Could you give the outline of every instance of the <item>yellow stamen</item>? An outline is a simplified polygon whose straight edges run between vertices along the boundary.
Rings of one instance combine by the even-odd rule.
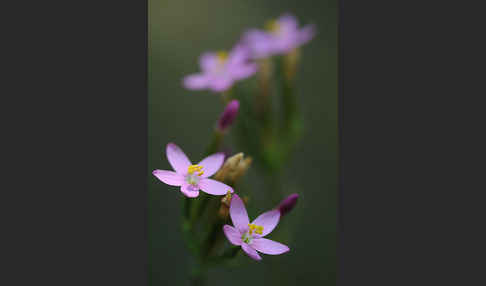
[[[256,233],[261,235],[263,231],[263,226],[257,226],[255,233],[256,231]]]
[[[274,19],[269,21],[265,24],[265,29],[271,32],[277,32],[279,29],[279,25],[277,20]]]
[[[222,198],[221,202],[228,207],[230,207],[231,198],[232,198],[231,192],[232,191],[228,190],[225,196]]]
[[[203,167],[199,165],[190,165],[188,168],[188,173],[190,174],[194,174],[192,173],[197,172],[198,176],[202,176],[200,175],[204,174],[204,170],[203,172],[202,169]]]
[[[220,63],[224,63],[228,57],[228,53],[225,51],[219,51],[218,53],[217,51],[217,56],[218,60]]]
[[[261,235],[263,231],[263,226],[259,226],[254,224],[248,224],[249,229],[249,233],[252,234],[253,234],[254,231],[256,234],[260,234]]]

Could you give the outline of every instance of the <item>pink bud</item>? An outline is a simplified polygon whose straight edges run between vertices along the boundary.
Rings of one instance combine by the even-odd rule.
[[[292,210],[296,204],[299,196],[299,195],[295,193],[290,195],[282,201],[278,207],[279,210],[281,214],[281,216],[283,216]]]
[[[218,124],[218,128],[220,131],[224,131],[231,126],[236,117],[238,113],[239,107],[239,101],[237,100],[231,100],[227,105],[220,118],[219,119]]]

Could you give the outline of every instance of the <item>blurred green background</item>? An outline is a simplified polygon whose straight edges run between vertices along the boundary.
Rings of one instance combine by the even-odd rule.
[[[165,146],[169,141],[179,145],[193,161],[198,162],[211,138],[211,131],[223,108],[220,98],[210,92],[185,90],[181,84],[182,76],[199,71],[198,56],[203,52],[232,48],[246,28],[262,28],[265,22],[286,12],[294,14],[301,24],[315,23],[319,34],[301,49],[302,55],[297,78],[297,94],[305,125],[304,135],[297,147],[293,158],[285,168],[285,186],[281,193],[287,195],[296,191],[301,195],[296,207],[289,215],[284,217],[277,228],[293,235],[282,242],[291,248],[291,252],[278,256],[262,255],[263,261],[257,262],[240,253],[237,267],[210,270],[208,285],[308,285],[315,283],[322,285],[335,285],[336,273],[338,152],[337,95],[337,1],[289,1],[225,0],[149,0],[148,85],[149,89],[148,108],[149,143],[148,150],[148,170],[171,168],[165,156]],[[182,198],[179,188],[165,185],[149,173],[147,177],[149,193],[148,201],[149,285],[189,285],[188,276],[191,259],[182,239],[180,230]],[[254,167],[244,178],[245,186],[251,187],[251,201],[260,211],[249,213],[251,219],[274,206],[279,201],[265,201],[265,188]]]

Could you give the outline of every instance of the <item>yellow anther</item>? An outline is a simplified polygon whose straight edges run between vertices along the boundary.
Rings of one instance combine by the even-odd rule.
[[[263,226],[257,226],[255,233],[256,231],[256,233],[261,235],[263,231]]]
[[[230,190],[228,190],[226,194],[222,199],[221,202],[229,208],[230,207],[230,203],[231,201],[232,195]]]
[[[279,25],[277,21],[278,20],[272,20],[268,21],[265,25],[265,29],[271,32],[277,32],[279,29]]]
[[[226,60],[228,56],[228,53],[225,51],[220,51],[218,52],[217,53],[217,57],[220,63],[224,63]]]
[[[203,171],[202,170],[203,167],[199,165],[190,165],[188,168],[188,172],[189,174],[193,174],[194,172],[198,172],[198,176],[200,176],[205,172]]]
[[[263,226],[259,226],[254,224],[248,224],[249,229],[249,233],[252,234],[254,232],[261,235],[263,231]]]

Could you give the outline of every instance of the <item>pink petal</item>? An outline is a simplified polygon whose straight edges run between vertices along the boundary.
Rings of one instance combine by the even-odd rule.
[[[203,72],[207,72],[215,69],[216,66],[217,68],[218,63],[218,59],[216,54],[213,52],[207,52],[200,55],[199,62],[201,69]]]
[[[228,58],[228,64],[230,65],[243,63],[249,59],[249,54],[250,52],[248,48],[244,45],[240,43],[238,43],[233,49],[230,54]]]
[[[154,170],[152,174],[158,178],[158,179],[167,184],[173,186],[180,186],[182,185],[184,181],[184,177],[182,175],[172,171],[160,170]]]
[[[225,195],[229,190],[232,194],[233,193],[233,189],[229,186],[225,184],[215,180],[206,178],[201,178],[198,185],[201,190],[209,194],[216,195]]]
[[[230,70],[231,74],[232,77],[238,80],[240,80],[248,77],[256,73],[257,69],[258,69],[256,64],[240,64],[239,66],[235,67]]]
[[[269,39],[269,34],[266,32],[261,30],[255,29],[251,29],[246,32],[245,32],[243,36],[243,40],[244,44],[249,45],[255,44]]]
[[[242,243],[241,235],[239,231],[235,228],[229,225],[224,225],[223,228],[224,233],[229,241],[234,245],[241,245]]]
[[[199,90],[208,88],[209,80],[209,78],[204,74],[195,74],[184,77],[183,82],[183,86],[188,89],[193,90]]]
[[[274,255],[276,255],[284,253],[289,251],[290,249],[285,245],[275,241],[263,238],[259,238],[253,240],[250,246],[256,250],[265,254]]]
[[[224,153],[217,153],[209,156],[204,159],[200,162],[197,164],[202,166],[203,168],[204,174],[200,177],[204,178],[207,178],[211,176],[217,172],[221,167],[223,165],[224,159]]]
[[[185,154],[178,146],[173,143],[169,143],[166,148],[166,155],[168,159],[169,162],[175,171],[180,174],[186,174],[189,166],[192,164]]]
[[[299,31],[298,40],[298,44],[301,45],[306,43],[312,39],[315,35],[316,34],[316,30],[315,25],[307,25]]]
[[[274,48],[273,39],[270,34],[260,30],[253,29],[246,32],[243,36],[243,41],[250,49],[252,53],[252,58],[262,58],[266,57],[270,55],[274,52]]]
[[[289,13],[287,13],[278,18],[278,24],[284,26],[284,28],[289,29],[296,29],[298,26],[298,22],[296,18],[296,17]]]
[[[233,82],[232,78],[228,77],[230,76],[226,74],[222,76],[219,76],[215,77],[209,81],[209,88],[217,92],[222,92],[227,90],[232,86]]]
[[[280,217],[280,211],[277,209],[278,210],[274,210],[268,211],[262,214],[255,219],[255,220],[251,223],[256,225],[263,226],[263,231],[260,237],[262,237],[270,233],[275,228],[279,221]]]
[[[248,229],[249,220],[247,212],[243,202],[236,193],[232,197],[230,207],[230,216],[234,226],[237,228],[240,233],[245,233]]]
[[[242,249],[253,259],[258,261],[262,259],[261,258],[257,252],[257,251],[247,244],[246,243],[242,243],[244,244],[241,244]]]
[[[197,197],[199,195],[199,191],[191,185],[184,183],[181,187],[181,191],[186,197],[193,198]]]

